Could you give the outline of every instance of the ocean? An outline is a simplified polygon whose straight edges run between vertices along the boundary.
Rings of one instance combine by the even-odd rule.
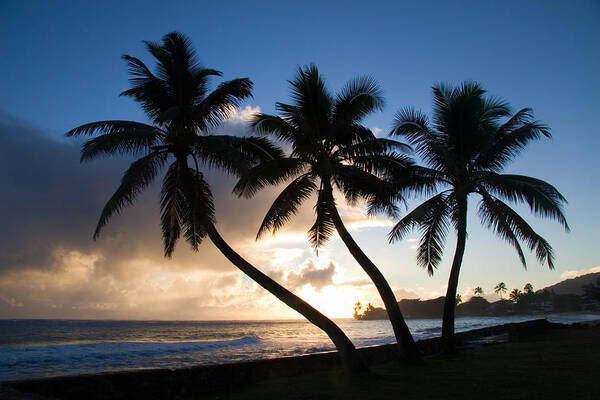
[[[0,320],[0,381],[119,370],[130,370],[152,368],[178,368],[190,366],[223,363],[307,354],[334,350],[334,346],[323,332],[309,323],[301,320],[271,321],[97,321],[75,320]],[[336,321],[357,347],[394,343],[390,321],[358,321],[346,319]],[[512,322],[517,322],[538,318],[538,316],[512,316],[508,317],[465,317],[456,319],[456,330],[461,331]],[[407,323],[416,340],[437,336],[441,334],[441,319],[408,319]],[[598,315],[575,314],[553,314],[544,316],[552,322],[570,323],[600,318]]]

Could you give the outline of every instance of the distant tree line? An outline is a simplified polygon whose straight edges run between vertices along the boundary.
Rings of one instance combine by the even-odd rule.
[[[548,313],[590,311],[600,311],[600,277],[595,284],[591,283],[582,287],[583,295],[571,294],[557,294],[552,290],[540,290],[535,292],[532,284],[528,283],[520,290],[515,288],[510,292],[509,299],[501,299],[495,302],[490,302],[482,297],[483,289],[479,286],[474,289],[474,294],[467,302],[462,302],[461,296],[457,294],[456,307],[456,316],[503,316],[519,314],[530,314],[535,315]],[[444,296],[429,300],[411,299],[403,299],[398,304],[403,314],[409,318],[441,318],[443,312]],[[364,307],[359,301],[354,308],[354,318],[360,320],[369,320],[386,319],[384,309],[376,307],[369,303]],[[502,282],[493,289],[497,293],[506,292],[506,285]]]

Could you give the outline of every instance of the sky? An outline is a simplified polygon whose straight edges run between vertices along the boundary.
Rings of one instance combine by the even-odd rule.
[[[526,271],[512,248],[481,226],[474,211],[469,214],[468,240],[458,291],[468,297],[480,285],[492,300],[492,287],[502,280],[510,288],[521,288],[530,281],[536,289],[591,271],[600,272],[598,197],[600,82],[600,7],[599,1],[552,2],[530,1],[483,2],[479,1],[363,2],[359,1],[319,2],[216,2],[180,1],[168,5],[163,1],[115,2],[2,1],[0,5],[0,240],[0,318],[165,319],[263,319],[300,317],[234,268],[208,241],[195,254],[180,242],[173,259],[163,259],[158,218],[158,190],[155,184],[134,205],[112,221],[98,241],[91,238],[99,213],[131,159],[117,157],[84,164],[78,162],[80,142],[65,139],[64,132],[86,122],[110,119],[148,121],[135,101],[117,95],[128,87],[127,70],[120,56],[126,53],[154,65],[141,40],[159,41],[168,32],[179,31],[190,37],[204,66],[223,71],[223,80],[248,76],[254,83],[254,94],[216,133],[248,134],[247,122],[255,112],[275,113],[274,103],[290,101],[288,80],[293,78],[297,67],[315,62],[332,92],[340,89],[351,77],[372,75],[384,89],[386,109],[367,118],[363,123],[383,137],[389,132],[395,111],[409,105],[430,114],[432,103],[431,86],[439,81],[455,85],[465,80],[479,81],[491,94],[507,100],[515,110],[532,106],[536,117],[551,127],[553,137],[530,145],[505,171],[541,178],[555,185],[569,201],[565,211],[572,233],[565,233],[556,222],[537,219],[524,206],[516,209],[554,246],[557,267],[552,272],[528,254]],[[375,290],[337,237],[317,254],[307,245],[306,234],[314,214],[311,203],[277,236],[254,241],[259,224],[277,192],[271,188],[249,201],[231,196],[234,180],[215,171],[208,174],[216,198],[218,227],[228,243],[251,262],[331,317],[351,317],[355,301],[382,305]],[[417,231],[400,243],[388,245],[386,236],[394,222],[382,217],[366,219],[363,209],[341,205],[340,212],[356,241],[384,273],[398,298],[431,298],[444,295],[456,238],[449,234],[442,263],[432,278],[414,262]],[[409,201],[409,211],[424,198]]]

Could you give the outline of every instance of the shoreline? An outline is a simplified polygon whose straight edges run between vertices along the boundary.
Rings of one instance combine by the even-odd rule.
[[[341,368],[337,351],[327,352],[280,358],[267,359],[212,365],[203,365],[173,369],[148,369],[117,371],[22,380],[7,381],[0,383],[0,391],[3,386],[6,392],[13,392],[13,399],[44,398],[39,396],[56,396],[61,399],[82,398],[92,399],[125,398],[162,398],[160,393],[171,390],[176,386],[181,390],[194,391],[201,388],[201,394],[212,393],[268,379],[290,377],[320,371],[328,371]],[[600,325],[600,319],[588,322],[569,325],[548,322],[545,318],[527,321],[503,324],[456,333],[457,340],[460,346],[467,347],[518,340],[531,334],[552,329],[566,329],[570,327]],[[359,352],[369,366],[396,361],[397,349],[395,343],[359,348]],[[419,340],[417,343],[424,357],[432,356],[441,352],[441,337]],[[38,397],[26,397],[31,393],[36,393]],[[168,398],[172,395],[163,393],[164,398]]]

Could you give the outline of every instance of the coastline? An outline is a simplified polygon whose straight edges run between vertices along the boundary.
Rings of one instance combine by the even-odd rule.
[[[269,379],[289,377],[320,371],[341,369],[337,353],[333,351],[306,355],[214,365],[207,365],[173,369],[148,369],[65,376],[27,380],[7,381],[1,384],[7,394],[0,392],[6,398],[22,399],[45,398],[40,396],[51,396],[61,399],[122,399],[170,398],[177,397],[173,389],[186,395],[213,393]],[[600,320],[569,325],[548,322],[545,318],[522,322],[505,324],[471,330],[457,333],[457,339],[462,347],[467,347],[507,341],[521,340],[529,335],[545,331],[581,326],[600,326]],[[391,362],[396,359],[397,350],[395,344],[359,348],[359,351],[369,365],[374,365]],[[418,345],[425,358],[440,353],[442,340],[438,337],[418,341]],[[31,393],[35,393],[37,397],[27,397]]]

